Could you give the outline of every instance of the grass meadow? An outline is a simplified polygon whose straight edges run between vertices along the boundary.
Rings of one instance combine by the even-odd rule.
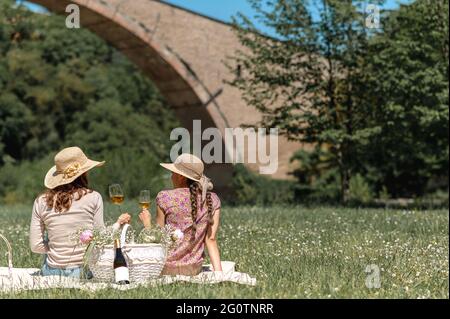
[[[28,291],[12,294],[0,294],[0,298],[202,298],[449,298],[449,210],[420,211],[372,209],[285,207],[223,207],[219,240],[222,260],[236,261],[238,271],[245,272],[257,278],[257,287],[252,287],[229,283],[202,285],[183,283],[147,288],[140,288],[127,291],[104,290],[93,293],[79,290],[63,289]],[[13,262],[15,267],[40,267],[42,257],[31,252],[28,245],[28,231],[31,206],[0,206],[0,232],[9,239],[13,247]],[[366,282],[371,275],[365,271],[368,265],[376,265],[380,271],[380,288],[367,289]],[[117,207],[105,206],[105,221],[111,223],[119,213]],[[137,205],[129,203],[123,208],[132,212],[134,229],[138,229],[137,218]],[[7,266],[5,245],[0,242],[0,266]]]

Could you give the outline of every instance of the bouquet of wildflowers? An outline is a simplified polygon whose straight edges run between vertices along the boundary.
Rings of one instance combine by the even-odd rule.
[[[105,228],[98,228],[78,229],[72,236],[72,240],[77,245],[81,245],[86,247],[85,260],[85,264],[89,259],[94,247],[102,248],[107,245],[111,245],[115,239],[120,239],[121,230],[112,226],[109,226]],[[156,226],[149,228],[144,228],[137,237],[136,242],[138,244],[151,244],[149,243],[161,244],[169,250],[172,249],[183,239],[184,235],[180,229],[176,229],[170,225],[166,225],[165,227]],[[135,243],[134,238],[134,233],[131,231],[126,231],[126,243]]]
[[[182,240],[184,236],[182,230],[176,229],[169,225],[163,227],[158,226],[150,228],[145,228],[141,231],[137,237],[137,244],[146,244],[150,243],[161,244],[167,248],[168,250],[172,249],[176,246],[178,242]]]
[[[103,247],[107,245],[112,245],[115,239],[120,239],[121,232],[119,228],[116,228],[112,226],[109,226],[104,228],[86,228],[79,229],[71,236],[72,240],[75,244],[80,245],[89,246],[94,244],[98,247]],[[132,232],[128,231],[126,234],[126,242],[131,244],[134,240],[134,236]]]
[[[86,247],[83,264],[85,269],[87,269],[87,265],[93,251],[94,247],[102,248],[107,245],[112,245],[115,239],[120,239],[121,231],[120,233],[120,228],[110,226],[103,228],[85,228],[79,229],[71,235],[71,239],[74,244],[84,246]],[[134,236],[132,232],[128,231],[126,234],[126,242],[130,243],[134,242]]]

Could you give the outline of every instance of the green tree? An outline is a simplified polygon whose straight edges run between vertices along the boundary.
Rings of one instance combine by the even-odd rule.
[[[64,17],[32,13],[24,7],[15,5],[15,1],[0,0],[0,199],[6,198],[10,201],[35,195],[42,191],[42,174],[50,167],[54,153],[65,146],[80,145],[90,157],[106,159],[109,165],[95,173],[95,185],[104,191],[106,185],[114,180],[123,183],[132,197],[140,187],[157,186],[164,172],[158,169],[158,163],[167,159],[170,129],[179,125],[172,111],[149,79],[144,76],[124,56],[86,29],[70,30],[64,27]]]
[[[393,196],[415,196],[441,188],[448,188],[449,144],[448,146],[449,129],[449,0],[418,0],[408,5],[403,5],[383,19],[383,31],[371,39],[368,54],[364,64],[367,100],[365,105],[373,110],[369,120],[382,128],[381,133],[372,138],[369,147],[364,148],[365,160],[371,167],[376,168],[373,180],[377,182],[377,187],[380,191],[384,184]]]
[[[83,29],[74,31],[60,26],[64,24],[64,17],[35,14],[22,7],[15,7],[12,1],[0,0],[0,35],[1,39],[0,80],[0,125],[0,144],[3,155],[7,155],[18,161],[38,159],[68,143],[77,143],[77,138],[81,133],[83,142],[91,141],[86,147],[93,150],[102,149],[104,144],[114,147],[119,146],[106,140],[96,140],[95,135],[105,135],[104,131],[100,134],[100,127],[115,127],[117,134],[106,134],[106,138],[120,134],[129,146],[141,149],[145,144],[141,139],[156,141],[155,153],[162,157],[162,140],[167,140],[168,130],[178,123],[152,83],[137,71],[136,67],[115,50],[95,35]],[[139,133],[143,135],[142,139],[130,138],[135,136],[138,125],[143,125]],[[107,123],[119,117],[112,113],[127,115],[121,118],[121,123]],[[102,112],[92,110],[98,106]],[[108,103],[111,107],[108,111]]]
[[[241,14],[235,19],[237,34],[244,49],[237,52],[228,64],[230,68],[239,68],[240,74],[229,83],[239,89],[247,103],[258,110],[262,115],[262,121],[256,125],[267,127],[279,127],[280,133],[293,140],[312,145],[314,150],[303,153],[302,157],[309,155],[309,165],[322,167],[319,172],[327,169],[338,168],[340,183],[340,197],[343,202],[348,201],[349,184],[353,170],[360,165],[357,155],[360,146],[368,143],[370,136],[380,131],[378,126],[367,126],[366,118],[368,110],[362,106],[361,99],[364,90],[361,73],[361,63],[364,59],[369,35],[365,27],[365,17],[362,12],[366,1],[350,1],[324,0],[320,1],[292,0],[265,1],[249,0],[262,23],[274,30],[278,38],[262,37],[248,18]],[[318,19],[313,19],[312,10],[318,11]]]
[[[78,145],[91,154],[103,155],[107,154],[112,150],[118,150],[124,147],[131,148],[138,150],[142,153],[151,153],[158,158],[165,158],[167,147],[167,136],[160,134],[156,134],[150,138],[149,132],[157,132],[159,128],[152,120],[133,110],[132,106],[120,104],[117,100],[110,100],[104,99],[88,106],[86,111],[77,113],[72,122],[66,126],[66,139],[64,144],[69,145]]]

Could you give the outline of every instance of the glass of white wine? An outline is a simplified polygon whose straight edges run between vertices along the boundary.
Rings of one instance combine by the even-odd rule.
[[[114,204],[118,205],[120,212],[122,215],[122,211],[120,206],[124,201],[124,194],[120,184],[113,184],[109,186],[109,192],[111,200]]]
[[[142,190],[140,193],[139,200],[139,204],[142,210],[147,209],[150,207],[151,202],[150,195],[150,191],[148,190]],[[144,224],[145,227],[150,227],[151,223],[151,216],[150,218],[149,225]]]
[[[143,190],[140,192],[139,201],[139,205],[141,206],[142,210],[147,209],[149,208],[151,203],[150,194],[150,190]]]

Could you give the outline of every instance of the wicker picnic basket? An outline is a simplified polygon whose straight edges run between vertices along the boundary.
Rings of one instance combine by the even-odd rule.
[[[163,245],[159,244],[133,244],[125,242],[126,234],[129,226],[127,223],[122,230],[120,242],[122,247],[122,251],[126,259],[129,270],[131,282],[141,282],[156,278],[160,276],[166,261],[167,251]],[[107,245],[103,247],[94,247],[92,254],[88,261],[89,268],[93,275],[94,279],[101,281],[114,282],[114,276],[113,263],[115,254],[114,245]]]
[[[0,239],[1,239],[5,242],[8,249],[7,253],[8,259],[8,273],[11,279],[13,278],[12,271],[13,267],[12,258],[12,249],[10,244],[6,237],[4,237],[1,233],[0,235]]]

